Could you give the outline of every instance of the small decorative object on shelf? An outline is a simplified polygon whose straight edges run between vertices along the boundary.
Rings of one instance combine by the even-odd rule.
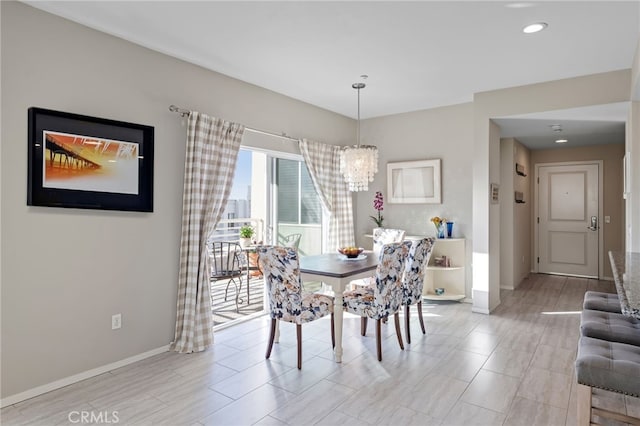
[[[446,222],[447,228],[447,238],[452,238],[453,231],[453,227],[454,223],[455,222],[449,221]]]
[[[441,287],[437,288],[435,288],[435,294],[440,296],[445,294],[445,289]]]
[[[383,195],[380,191],[376,191],[373,203],[374,208],[377,212],[377,216],[370,216],[371,219],[376,223],[377,227],[382,228],[383,226],[383,222],[384,218],[381,213],[384,204]]]
[[[444,256],[436,257],[435,256],[434,261],[433,265],[437,267],[451,267],[451,262],[449,257],[442,255]]]
[[[441,218],[437,216],[435,216],[430,219],[430,220],[434,225],[436,228],[437,234],[437,238],[446,238],[447,223],[447,219],[445,218]]]

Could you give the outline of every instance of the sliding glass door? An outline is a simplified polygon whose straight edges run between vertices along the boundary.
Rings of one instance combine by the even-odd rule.
[[[296,235],[300,236],[298,248],[300,255],[318,254],[322,252],[323,244],[323,209],[306,166],[302,160],[283,158],[272,158],[274,182],[272,198],[274,207],[273,224],[277,244],[284,244],[288,236]]]

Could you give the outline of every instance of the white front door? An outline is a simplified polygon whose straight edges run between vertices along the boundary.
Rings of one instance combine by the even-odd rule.
[[[598,230],[599,226],[598,207],[598,181],[599,175],[598,164],[539,166],[538,205],[538,234],[539,242],[538,249],[539,261],[538,270],[542,273],[552,273],[593,277],[598,278]]]

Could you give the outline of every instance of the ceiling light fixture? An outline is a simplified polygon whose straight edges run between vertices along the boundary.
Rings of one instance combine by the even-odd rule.
[[[562,132],[563,129],[561,124],[553,124],[549,126],[554,132]]]
[[[377,147],[369,145],[360,145],[360,90],[364,88],[366,84],[361,83],[355,83],[351,86],[358,91],[357,139],[357,145],[349,146],[344,147],[340,154],[340,171],[344,176],[345,182],[348,182],[349,191],[355,192],[368,190],[368,182],[373,181],[375,173],[378,171],[378,154]]]
[[[527,34],[529,34],[539,32],[545,29],[548,25],[547,23],[543,22],[536,22],[538,23],[533,23],[524,27],[522,31]]]
[[[563,143],[567,143],[569,141],[566,139],[558,139],[554,142],[556,143],[560,143],[559,144]]]

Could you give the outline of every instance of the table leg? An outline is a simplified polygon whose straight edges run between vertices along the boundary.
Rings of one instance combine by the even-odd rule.
[[[335,342],[335,347],[334,351],[335,357],[336,362],[341,363],[342,361],[343,350],[342,343],[343,321],[343,290],[334,290],[334,320]]]

